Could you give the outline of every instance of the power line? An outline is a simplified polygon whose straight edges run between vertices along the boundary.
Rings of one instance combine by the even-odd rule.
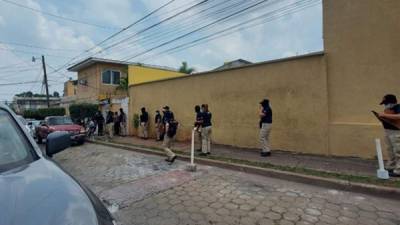
[[[205,3],[210,0],[204,0],[200,2],[173,15],[154,24],[141,30],[126,38],[122,40],[110,45],[95,53],[92,55],[95,55],[104,51],[120,44],[136,36],[162,24],[176,17],[193,9]]]
[[[55,48],[51,48],[40,46],[28,44],[23,43],[11,42],[0,41],[0,43],[8,45],[13,45],[26,47],[31,48],[42,49],[46,50],[59,51],[69,51],[73,52],[80,51],[77,49],[69,49]]]
[[[104,43],[118,35],[144,20],[155,13],[159,11],[163,8],[172,3],[175,0],[172,0],[170,1],[158,8],[154,10],[140,19],[134,22],[126,27],[121,29],[121,30],[114,34],[108,37],[97,44],[93,47],[89,49],[85,50],[85,51],[78,55],[73,57],[69,60],[62,66],[56,69],[54,72],[57,72],[62,69],[72,64],[71,63],[71,62],[76,59],[83,54],[92,50],[97,46]],[[209,0],[205,0],[202,2],[204,2]]]
[[[37,9],[15,2],[8,0],[2,0],[2,1],[12,5],[16,6],[33,11],[33,12],[38,13],[52,17],[62,20],[68,21],[76,23],[100,28],[105,29],[120,29],[120,28],[104,26],[93,23],[80,20],[72,18],[61,16],[51,13]]]
[[[261,4],[268,1],[269,0],[263,0],[261,1],[256,3],[241,10],[219,19],[201,27],[194,30],[185,34],[165,42],[149,49],[145,51],[139,53],[133,56],[127,58],[126,60],[130,60],[137,57],[147,53],[154,50],[178,40],[197,32],[215,24],[216,24],[229,18],[245,11]]]
[[[35,52],[34,52],[19,50],[15,49],[3,48],[0,47],[0,50],[15,52],[21,53],[24,54],[34,55],[38,55],[41,53]],[[64,58],[69,58],[69,57],[57,55],[49,54],[45,54],[45,56],[55,57]]]
[[[194,40],[171,48],[150,56],[144,60],[168,53],[173,53],[181,51],[185,49],[190,48],[203,43],[223,37],[241,30],[247,29],[256,26],[275,20],[287,15],[292,14],[305,9],[311,7],[320,3],[320,0],[302,0],[304,1],[297,2],[274,11],[270,12],[249,20],[232,26],[214,33]],[[247,24],[261,19],[264,21],[255,24],[251,24],[245,27],[240,27]],[[304,5],[298,5],[302,3]],[[228,34],[227,31],[231,31]]]

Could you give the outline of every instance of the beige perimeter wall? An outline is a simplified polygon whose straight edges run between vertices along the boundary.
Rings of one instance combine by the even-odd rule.
[[[371,113],[371,110],[383,111],[379,103],[385,93],[393,93],[400,97],[400,0],[324,0],[324,32],[325,54],[327,60],[328,76],[330,131],[330,150],[333,155],[360,156],[370,158],[375,156],[374,139],[378,137],[383,139],[383,130],[380,124]]]
[[[170,106],[181,125],[176,139],[183,140],[189,140],[194,120],[194,106],[198,104],[207,103],[213,115],[213,139],[215,143],[253,148],[258,147],[258,112],[260,100],[266,97],[271,100],[274,117],[273,129],[271,140],[273,148],[306,153],[328,154],[327,129],[328,123],[327,94],[327,78],[325,70],[325,61],[322,54],[276,62],[265,63],[237,69],[194,75],[188,77],[131,86],[129,91],[131,99],[130,110],[130,121],[133,121],[133,113],[139,113],[141,107],[146,107],[153,121],[155,109],[160,109],[165,105]],[[151,132],[154,137],[154,124],[151,124]],[[136,133],[137,131],[131,127],[131,132]]]

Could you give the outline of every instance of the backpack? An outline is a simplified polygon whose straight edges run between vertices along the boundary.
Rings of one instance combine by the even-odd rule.
[[[167,133],[168,137],[172,138],[173,137],[176,135],[178,126],[180,124],[176,121],[172,121],[169,123],[169,127]]]

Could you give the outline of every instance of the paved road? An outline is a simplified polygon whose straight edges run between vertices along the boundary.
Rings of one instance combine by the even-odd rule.
[[[342,224],[349,225],[354,224],[371,225],[375,224],[400,225],[400,202],[322,188],[226,170],[213,167],[201,166],[196,173],[189,173],[184,170],[186,163],[178,161],[172,166],[167,165],[162,157],[146,155],[134,152],[93,144],[86,145],[71,148],[55,156],[56,160],[67,170],[90,187],[108,206],[121,224],[156,225],[160,224],[171,225],[241,224],[246,225],[282,224],[286,225],[297,224]]]

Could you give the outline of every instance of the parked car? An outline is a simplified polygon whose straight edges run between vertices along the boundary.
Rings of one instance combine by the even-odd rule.
[[[47,138],[48,134],[49,134],[56,131],[65,131],[71,134],[71,140],[75,143],[79,144],[83,144],[85,140],[86,135],[86,131],[84,127],[73,123],[70,117],[64,116],[49,116],[51,117],[46,117],[45,119],[36,130],[36,134],[38,142],[38,143],[42,143],[42,140]]]
[[[47,136],[46,150],[46,154],[42,153],[39,147],[29,135],[13,112],[4,105],[0,105],[0,224],[49,225],[69,225],[73,224],[86,225],[114,225],[116,224],[112,216],[106,208],[90,189],[69,175],[49,157],[65,149],[71,144],[70,135],[66,132],[53,132]]]

